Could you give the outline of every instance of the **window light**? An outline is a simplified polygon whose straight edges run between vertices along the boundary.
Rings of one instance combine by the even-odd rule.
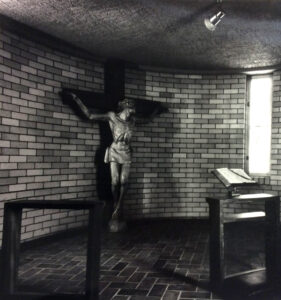
[[[271,108],[272,100],[271,102],[272,88],[272,79],[270,75],[266,75],[262,76],[255,76],[251,77],[249,89],[249,147],[248,151],[249,161],[249,173],[254,174],[266,174],[270,172],[271,148]]]

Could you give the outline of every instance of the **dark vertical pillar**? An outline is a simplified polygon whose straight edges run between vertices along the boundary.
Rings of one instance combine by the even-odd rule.
[[[267,281],[269,284],[274,283],[280,274],[281,269],[280,266],[280,198],[277,196],[266,200],[265,205],[266,218],[265,239],[265,257]]]
[[[104,162],[104,157],[107,147],[109,147],[112,142],[112,136],[110,128],[108,122],[99,122],[99,126],[101,138],[101,143],[99,148],[96,152],[95,160],[97,172],[97,191],[99,199],[106,202],[106,207],[104,211],[104,220],[106,224],[111,217],[112,211],[112,207],[111,180],[109,167]],[[104,92],[105,96],[104,98],[107,103],[105,105],[106,107],[110,107],[111,110],[117,110],[118,102],[124,98],[125,90],[125,63],[122,61],[114,59],[109,59],[105,64]],[[107,201],[111,199],[111,202]]]
[[[95,300],[99,299],[99,280],[100,266],[101,232],[101,225],[102,215],[103,203],[96,203],[94,208],[89,209],[89,214],[88,237],[87,255],[86,278],[86,293],[87,299],[91,300]]]
[[[16,288],[18,268],[19,263],[20,249],[21,220],[22,209],[9,207],[9,205],[5,203],[4,214],[3,235],[1,257],[1,273],[1,293],[5,294],[10,295],[14,293]]]
[[[115,107],[117,107],[118,101],[122,100],[124,98],[125,92],[125,65],[124,61],[119,60],[115,59],[109,59],[105,64],[105,85],[104,89],[107,100],[108,101]]]
[[[210,253],[210,283],[212,288],[216,290],[221,290],[225,274],[224,269],[224,227],[223,204],[223,200],[210,198],[206,198],[209,205],[209,209],[210,233],[209,249]]]

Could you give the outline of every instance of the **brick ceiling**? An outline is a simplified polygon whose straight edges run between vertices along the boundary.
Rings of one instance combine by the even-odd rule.
[[[43,0],[0,0],[0,14],[16,20],[88,51],[95,57],[104,58],[118,58],[133,63],[155,67],[194,70],[209,70],[273,68],[278,68],[281,64],[281,0],[225,0],[221,3],[226,15],[215,31],[211,32],[205,28],[203,22],[204,18],[211,15],[215,10],[216,1],[210,0]]]

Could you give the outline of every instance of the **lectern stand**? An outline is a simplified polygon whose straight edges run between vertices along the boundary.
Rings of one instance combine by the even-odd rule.
[[[265,217],[265,261],[266,283],[273,284],[280,273],[280,234],[279,230],[280,220],[280,197],[268,194],[247,194],[231,198],[222,199],[214,197],[209,197],[205,200],[209,203],[210,233],[210,282],[213,289],[220,290],[223,288],[224,280],[232,276],[226,276],[225,272],[224,255],[224,224],[231,222],[252,218],[256,218]],[[264,211],[262,212],[245,213],[228,216],[224,215],[224,208],[228,203],[233,201],[242,202],[252,202],[255,204],[259,202],[264,203]]]

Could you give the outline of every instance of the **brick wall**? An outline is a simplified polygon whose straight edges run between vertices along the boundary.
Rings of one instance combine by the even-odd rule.
[[[269,183],[277,193],[280,193],[281,189],[281,145],[280,141],[281,135],[281,81],[281,71],[274,73],[273,80],[273,93],[272,116],[272,160],[271,158],[272,169]]]
[[[63,87],[97,91],[103,91],[103,66],[90,61],[60,53],[36,44],[2,30],[0,34],[0,149],[0,199],[1,217],[0,221],[2,229],[3,202],[20,198],[39,199],[61,199],[89,197],[95,197],[95,174],[94,155],[99,142],[99,133],[97,125],[82,121],[77,117],[68,106],[63,104],[58,94]],[[84,211],[34,211],[24,211],[23,216],[22,238],[25,239],[83,224],[86,218]]]
[[[156,72],[126,69],[125,96],[163,102],[169,108],[169,112],[156,117],[150,123],[138,126],[133,142],[134,156],[129,190],[125,200],[125,213],[128,218],[155,217],[206,217],[209,211],[204,198],[212,192],[224,191],[220,183],[210,174],[210,170],[221,167],[243,168],[245,119],[246,75],[194,75]],[[3,202],[20,198],[39,199],[96,198],[94,156],[100,141],[99,132],[97,124],[82,121],[59,99],[58,92],[65,87],[103,92],[103,66],[94,62],[55,51],[6,32],[2,31],[0,37],[0,150],[0,220],[2,224]],[[86,219],[85,212],[38,210],[30,210],[23,213],[23,231],[22,238],[26,239],[84,224]],[[279,129],[281,74],[276,71],[274,78],[272,157],[272,175],[266,182],[265,189],[273,188],[277,193],[280,189]],[[240,210],[245,207],[236,205],[229,208],[230,212]]]
[[[208,213],[208,208],[205,202],[205,197],[214,191],[218,192],[222,191],[220,183],[210,174],[210,170],[221,167],[238,168],[243,168],[243,156],[244,142],[243,138],[245,123],[244,119],[245,111],[246,75],[196,75],[174,74],[128,70],[126,76],[126,96],[164,102],[168,106],[169,112],[155,118],[153,122],[139,127],[133,145],[135,150],[130,189],[125,205],[128,216],[133,217],[206,217]],[[231,211],[242,207],[236,206]]]

